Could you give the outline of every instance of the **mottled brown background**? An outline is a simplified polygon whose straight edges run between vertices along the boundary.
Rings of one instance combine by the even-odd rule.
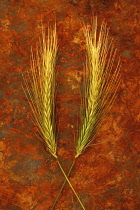
[[[88,24],[93,13],[98,16],[98,23],[105,19],[110,29],[110,36],[114,38],[114,44],[118,50],[117,54],[121,56],[122,68],[121,66],[122,79],[117,98],[106,119],[97,137],[96,142],[107,140],[102,144],[96,145],[86,149],[85,153],[78,158],[70,177],[70,181],[76,189],[87,210],[139,210],[140,206],[139,165],[138,154],[140,150],[140,145],[138,131],[138,122],[140,118],[138,103],[138,72],[140,55],[139,10],[140,12],[139,0],[10,0],[0,0],[0,61],[1,81],[0,85],[1,93],[1,120],[0,124],[1,130],[0,152],[1,166],[1,177],[2,183],[0,189],[1,200],[0,209],[5,210],[27,210],[31,209],[40,210],[49,210],[57,194],[64,179],[55,159],[46,151],[41,143],[36,136],[37,131],[31,120],[31,110],[28,103],[21,86],[22,81],[21,72],[25,72],[30,66],[30,51],[31,45],[35,50],[35,44],[38,40],[40,33],[40,19],[47,28],[48,21],[57,21],[57,26],[59,46],[59,51],[57,63],[58,77],[58,87],[56,100],[58,147],[58,154],[66,171],[68,170],[74,156],[74,136],[76,135],[78,127],[80,96],[80,87],[82,83],[83,62],[85,61],[85,41],[81,29],[80,20],[84,19]],[[78,210],[82,209],[70,188],[67,184],[64,190],[55,209],[58,210]]]

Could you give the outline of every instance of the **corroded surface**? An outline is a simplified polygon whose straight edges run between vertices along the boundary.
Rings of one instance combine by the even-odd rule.
[[[85,41],[82,32],[80,20],[84,20],[88,24],[93,13],[98,15],[99,25],[104,18],[110,28],[110,36],[115,38],[114,45],[118,49],[117,54],[121,56],[122,68],[121,66],[122,79],[117,98],[114,105],[107,116],[95,142],[106,141],[102,144],[98,144],[86,149],[83,155],[78,158],[70,177],[70,181],[76,189],[87,210],[136,210],[140,209],[139,197],[140,193],[138,168],[139,168],[138,155],[140,148],[138,128],[138,124],[140,117],[138,114],[139,105],[138,96],[138,71],[140,55],[139,44],[140,44],[139,25],[139,1],[129,0],[116,0],[110,1],[98,0],[12,0],[0,0],[0,59],[1,81],[0,85],[1,91],[1,104],[2,108],[0,125],[1,129],[0,153],[1,165],[1,177],[2,183],[0,187],[1,205],[1,210],[26,210],[30,209],[41,210],[49,210],[59,190],[64,179],[55,159],[46,150],[36,136],[37,130],[31,119],[31,110],[25,96],[21,85],[22,81],[21,73],[24,73],[30,66],[30,51],[31,45],[34,50],[40,34],[40,20],[42,20],[47,29],[48,21],[52,22],[56,20],[57,24],[59,47],[59,51],[57,63],[58,77],[58,87],[56,100],[58,149],[58,154],[65,170],[67,172],[74,156],[74,140],[77,133],[79,118],[80,92],[80,87],[82,83],[83,67],[83,63],[85,59]],[[66,185],[60,198],[56,206],[55,210],[76,210],[81,208],[69,186]]]

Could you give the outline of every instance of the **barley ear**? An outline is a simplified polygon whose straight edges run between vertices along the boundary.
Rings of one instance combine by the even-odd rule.
[[[32,50],[31,63],[31,67],[30,71],[27,71],[27,75],[23,74],[24,86],[23,88],[27,97],[29,103],[32,110],[33,115],[36,126],[37,125],[40,136],[40,138],[48,149],[51,154],[55,157],[60,168],[65,178],[73,191],[81,206],[84,210],[84,207],[82,203],[64,171],[59,161],[56,153],[57,151],[57,147],[55,137],[55,124],[54,119],[55,121],[54,113],[55,83],[55,67],[57,52],[57,42],[56,29],[56,25],[48,28],[48,37],[46,42],[45,34],[45,30],[42,25],[42,36],[40,39],[39,43],[36,48],[35,54]]]
[[[107,27],[105,22],[102,23],[99,34],[97,32],[97,17],[95,17],[93,21],[91,31],[88,26],[84,25],[84,33],[86,41],[87,56],[86,58],[85,71],[84,96],[82,100],[81,124],[79,131],[78,141],[76,147],[76,153],[75,158],[82,154],[86,147],[90,145],[90,143],[94,140],[100,126],[105,116],[112,105],[115,98],[117,89],[120,82],[120,62],[119,60],[115,66],[116,49],[114,49],[113,42],[109,37],[109,30]]]
[[[31,67],[30,71],[27,71],[27,75],[23,74],[23,77],[26,91],[25,92],[31,107],[35,123],[36,123],[40,134],[40,138],[43,139],[44,142],[46,146],[52,155],[56,158],[57,158],[56,151],[57,146],[56,145],[55,137],[54,116],[54,105],[55,83],[55,67],[57,52],[57,43],[56,26],[54,25],[53,27],[49,26],[48,30],[47,39],[47,44],[46,41],[45,35],[45,30],[43,26],[42,27],[42,36],[39,41],[39,43],[36,47],[36,52],[32,51],[31,62]]]

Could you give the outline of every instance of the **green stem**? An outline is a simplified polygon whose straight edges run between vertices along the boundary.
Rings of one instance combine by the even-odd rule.
[[[66,180],[70,186],[73,191],[81,206],[83,210],[86,210],[82,203],[75,190],[67,177],[58,159],[57,160],[58,164]],[[74,161],[75,163],[75,160]]]
[[[65,179],[58,194],[53,204],[53,205],[50,210],[53,210],[58,200],[59,196],[60,196],[63,189],[67,181],[66,179]],[[76,160],[75,158],[73,162],[72,162],[71,166],[67,175],[68,178],[70,174],[75,163],[75,159]]]

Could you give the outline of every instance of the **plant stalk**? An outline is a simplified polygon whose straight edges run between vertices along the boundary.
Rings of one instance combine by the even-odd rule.
[[[69,180],[62,167],[58,159],[57,160],[58,164],[65,178],[65,179],[59,192],[57,198],[56,198],[52,208],[50,209],[53,210],[60,195],[66,183],[66,181],[67,181],[75,195],[81,206],[83,210],[86,210],[82,203],[75,190]],[[76,158],[75,158],[72,164],[68,173],[68,177],[69,176],[74,165]]]
[[[53,204],[53,205],[50,210],[53,210],[58,200],[58,199],[60,196],[65,185],[67,181],[66,179],[65,179],[58,194]],[[75,163],[75,159],[76,160],[75,158],[71,165],[68,173],[67,176],[69,179],[69,176],[72,170]]]

